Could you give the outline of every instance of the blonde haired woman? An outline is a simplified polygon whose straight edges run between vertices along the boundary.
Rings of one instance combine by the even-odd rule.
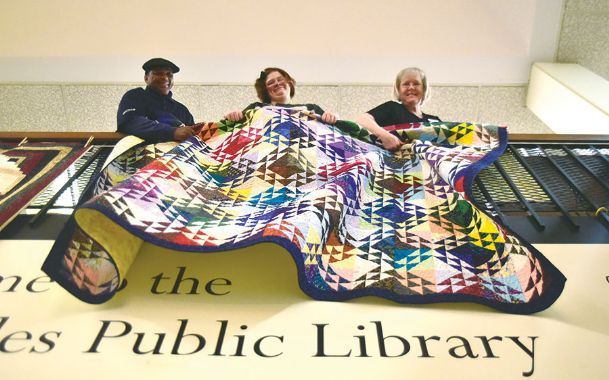
[[[414,67],[410,67],[400,71],[396,76],[394,88],[394,96],[397,101],[388,101],[357,117],[357,123],[368,130],[372,134],[379,138],[384,148],[390,150],[397,150],[402,144],[399,138],[387,131],[385,127],[407,123],[427,122],[434,121],[440,121],[439,117],[423,113],[421,107],[424,102],[429,96],[429,91],[427,77],[421,69]]]

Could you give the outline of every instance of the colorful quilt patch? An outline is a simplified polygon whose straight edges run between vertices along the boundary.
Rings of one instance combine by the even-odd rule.
[[[499,157],[507,144],[507,128],[466,123],[433,122],[428,124],[395,126],[393,132],[408,143],[393,154],[375,145],[373,137],[354,123],[342,121],[335,126],[326,125],[295,109],[268,107],[247,113],[245,122],[234,123],[225,121],[205,125],[199,134],[147,164],[128,178],[91,199],[75,213],[74,230],[57,242],[43,269],[80,299],[94,303],[104,302],[115,293],[144,241],[179,251],[218,252],[269,241],[283,246],[293,257],[298,267],[300,287],[311,297],[324,300],[342,300],[371,295],[387,298],[401,303],[478,302],[511,313],[533,313],[549,307],[561,293],[565,278],[543,255],[472,204],[471,185],[476,173]],[[271,267],[263,275],[274,276]]]

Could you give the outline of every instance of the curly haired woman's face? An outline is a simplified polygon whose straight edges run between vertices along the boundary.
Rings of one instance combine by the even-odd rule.
[[[280,72],[274,71],[267,75],[265,83],[267,91],[271,100],[271,103],[275,104],[277,103],[281,104],[289,102],[290,98],[290,87],[288,82],[284,76]]]

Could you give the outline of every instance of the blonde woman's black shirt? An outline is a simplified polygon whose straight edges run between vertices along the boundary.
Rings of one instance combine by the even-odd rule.
[[[388,101],[368,111],[367,113],[373,116],[377,124],[382,127],[406,123],[441,121],[441,119],[437,116],[423,113],[423,117],[421,118],[410,112],[400,103],[393,101]]]

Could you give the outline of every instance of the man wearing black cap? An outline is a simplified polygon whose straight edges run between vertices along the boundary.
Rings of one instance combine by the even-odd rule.
[[[144,78],[146,85],[146,89],[138,88],[130,90],[123,96],[119,105],[117,116],[118,131],[128,134],[137,136],[149,142],[154,143],[168,141],[183,141],[195,134],[193,117],[187,107],[172,98],[173,74],[179,72],[179,67],[164,58],[154,58],[147,61],[142,67],[145,72]]]

